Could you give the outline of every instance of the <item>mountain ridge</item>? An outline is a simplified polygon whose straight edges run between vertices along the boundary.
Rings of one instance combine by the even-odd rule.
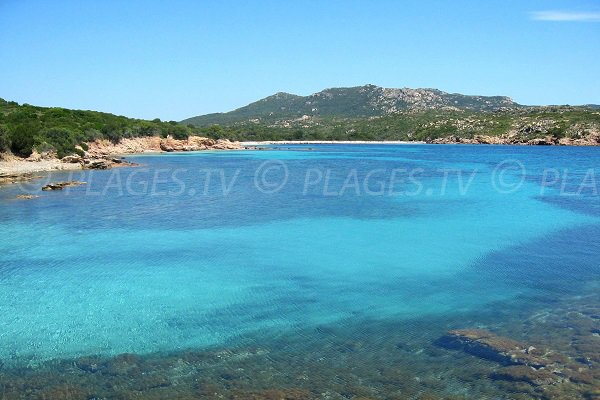
[[[361,86],[328,88],[306,96],[302,96],[285,92],[279,92],[229,112],[207,114],[184,119],[181,123],[199,126],[236,124],[248,121],[266,123],[273,122],[279,119],[295,118],[304,116],[313,117],[337,117],[356,118],[392,115],[404,112],[419,112],[433,110],[488,112],[524,107],[506,96],[485,96],[450,93],[431,88],[386,88],[370,84]]]

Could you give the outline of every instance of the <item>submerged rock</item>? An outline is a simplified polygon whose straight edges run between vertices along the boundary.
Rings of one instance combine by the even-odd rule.
[[[16,196],[16,199],[23,200],[28,200],[37,198],[40,196],[28,194],[21,194]]]
[[[463,330],[454,330],[449,332],[444,336],[438,340],[438,344],[444,347],[455,349],[460,349],[479,357],[495,361],[507,365],[523,365],[540,368],[550,365],[552,361],[548,359],[538,350],[535,347],[526,345],[508,338],[499,336],[487,331],[478,329],[467,329]]]
[[[258,400],[309,400],[315,398],[309,391],[301,389],[265,389],[267,390],[253,391],[237,391],[233,393],[233,398],[237,399]]]
[[[40,178],[40,176],[37,176],[31,173],[15,174],[4,174],[0,173],[0,185],[5,184],[11,184],[28,181],[33,179]]]
[[[66,187],[77,186],[86,184],[86,182],[76,181],[66,181],[64,182],[51,183],[42,187],[42,191],[49,191],[62,190]]]
[[[82,357],[76,360],[75,361],[75,365],[81,370],[86,372],[95,373],[101,370],[104,366],[100,358],[91,356],[93,357]]]
[[[496,380],[504,380],[514,382],[523,381],[521,382],[526,382],[535,386],[547,385],[555,383],[561,380],[559,376],[547,370],[543,369],[536,370],[535,368],[523,365],[514,365],[502,368],[494,373],[491,377]]]
[[[586,323],[576,323],[572,320],[569,326],[574,335],[571,339],[570,348],[577,350],[576,354],[564,354],[553,351],[540,351],[536,347],[527,345],[509,338],[499,336],[485,330],[475,329],[454,330],[449,332],[437,341],[438,345],[448,348],[461,350],[478,357],[498,362],[504,366],[490,375],[493,380],[517,385],[530,385],[535,387],[535,391],[543,393],[545,398],[577,398],[591,387],[596,387],[600,379],[600,371],[595,357],[598,353],[600,348],[600,339],[590,334],[590,326]],[[582,334],[576,332],[581,329]],[[564,351],[564,347],[558,347]],[[559,341],[554,344],[560,345]]]

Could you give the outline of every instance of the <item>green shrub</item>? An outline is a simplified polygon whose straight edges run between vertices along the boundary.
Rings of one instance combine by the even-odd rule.
[[[85,129],[84,132],[83,136],[83,140],[87,142],[92,142],[98,139],[102,139],[103,138],[103,134],[99,130],[92,128],[88,129]]]
[[[109,123],[105,125],[100,130],[105,138],[116,144],[117,143],[119,142],[122,136],[122,132],[120,130],[119,126],[115,123]]]
[[[82,150],[78,148],[75,148],[73,152],[81,157],[85,157],[85,152]]]
[[[69,154],[73,153],[75,146],[77,142],[75,133],[67,129],[59,128],[52,128],[42,132],[41,139],[45,141],[51,145],[56,149],[58,157],[61,158]]]
[[[24,124],[16,126],[10,135],[11,149],[14,154],[23,157],[27,157],[31,155],[33,150],[34,142],[34,137],[37,133],[37,127],[33,124]]]
[[[87,143],[83,142],[82,143],[81,141],[80,146],[84,151],[88,151],[89,149],[89,147]]]
[[[10,148],[10,141],[9,134],[6,128],[0,126],[0,152],[5,152],[9,150]]]
[[[173,126],[169,131],[169,135],[176,139],[181,140],[187,139],[189,135],[187,130],[184,126],[178,125],[177,126]]]

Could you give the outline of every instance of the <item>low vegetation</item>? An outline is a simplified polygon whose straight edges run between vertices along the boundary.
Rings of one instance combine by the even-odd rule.
[[[477,135],[502,136],[515,135],[524,140],[542,138],[546,136],[579,138],[600,129],[600,111],[592,109],[576,107],[534,107],[494,112],[442,111],[405,112],[387,116],[359,118],[312,117],[306,118],[286,119],[269,123],[245,121],[223,126],[215,125],[203,129],[210,129],[212,134],[233,140],[260,141],[293,140],[383,140],[428,141],[453,135],[464,138],[472,138]]]
[[[78,152],[75,146],[80,146],[85,149],[85,143],[98,139],[107,139],[117,143],[121,138],[127,138],[147,136],[158,136],[165,137],[169,135],[178,139],[186,138],[190,135],[197,134],[201,135],[203,131],[211,130],[182,125],[174,121],[164,122],[157,119],[151,121],[147,120],[134,119],[101,112],[39,107],[30,105],[7,101],[0,99],[0,151],[11,151],[17,156],[27,157],[35,150],[41,153],[52,149],[60,157]]]

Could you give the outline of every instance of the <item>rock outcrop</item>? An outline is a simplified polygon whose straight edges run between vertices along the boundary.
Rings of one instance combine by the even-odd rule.
[[[600,131],[593,131],[585,136],[579,136],[564,138],[559,139],[559,145],[580,146],[600,146]]]
[[[238,150],[243,148],[239,142],[232,142],[226,139],[222,139],[216,140],[204,137],[192,136],[186,139],[175,139],[170,136],[166,138],[154,137],[126,138],[115,144],[107,140],[97,140],[89,144],[88,150],[85,153],[85,157],[79,159],[75,156],[69,156],[65,162],[80,162],[84,169],[107,169],[118,166],[131,166],[132,164],[116,156],[126,154],[130,154],[150,152],[182,152],[212,150]]]
[[[216,140],[208,138],[196,136],[191,136],[186,139],[175,139],[171,137],[163,138],[155,137],[126,138],[115,144],[107,140],[98,140],[89,144],[89,148],[86,154],[91,158],[96,158],[100,159],[116,155],[150,152],[181,152],[211,150],[238,150],[243,148],[239,142],[232,142],[226,139],[222,139]]]
[[[39,153],[34,149],[32,153],[26,160],[28,161],[37,162],[47,160],[54,160],[58,157],[55,151],[47,151],[40,153]]]
[[[600,145],[600,133],[593,133],[586,136],[571,138],[572,137],[558,138],[551,135],[543,137],[530,139],[512,133],[512,134],[501,136],[496,136],[476,135],[472,137],[461,137],[454,135],[433,139],[426,142],[430,144],[487,144],[510,145],[537,145],[566,146],[596,146]]]
[[[476,135],[471,138],[462,137],[451,135],[446,137],[434,139],[427,142],[431,144],[518,144],[518,142],[513,138],[500,137],[496,136]]]
[[[77,186],[86,184],[86,182],[76,181],[66,181],[62,182],[50,183],[42,187],[42,191],[51,191],[62,190],[66,187]]]
[[[71,155],[63,158],[60,160],[64,163],[71,164],[80,164],[83,169],[93,169],[102,170],[109,169],[116,166],[133,166],[134,164],[120,158],[104,156],[100,157],[91,157],[87,156],[87,155],[83,157],[75,155]]]
[[[70,155],[62,158],[61,161],[65,163],[74,163],[72,164],[80,163],[80,165],[83,161],[83,159],[81,156],[77,155]]]
[[[428,140],[427,143],[436,144],[494,144],[517,145],[549,145],[572,146],[600,146],[600,127],[593,124],[575,124],[567,129],[564,137],[555,137],[552,130],[557,128],[556,124],[552,121],[545,120],[521,124],[514,127],[506,133],[498,136],[482,135],[452,135]]]

